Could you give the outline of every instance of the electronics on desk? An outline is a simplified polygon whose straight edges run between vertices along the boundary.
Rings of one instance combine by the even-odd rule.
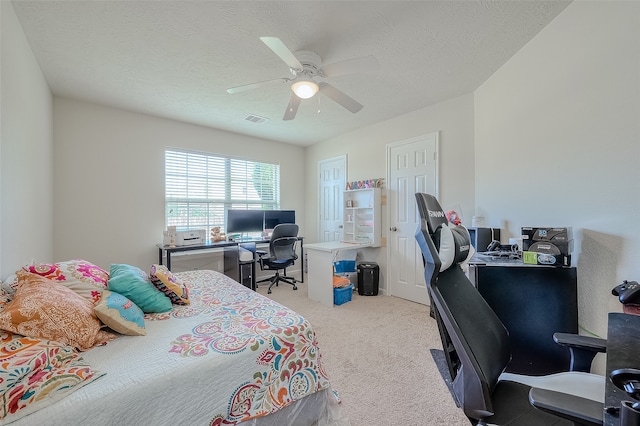
[[[262,237],[269,238],[273,229],[277,224],[291,223],[295,223],[295,210],[256,210],[228,209],[227,215],[226,233],[232,241],[248,241],[261,239]]]
[[[272,233],[274,228],[279,224],[285,224],[289,223],[294,224],[296,223],[295,214],[295,210],[264,210],[264,228],[263,237],[266,239],[270,239]]]
[[[521,254],[519,248],[517,244],[510,244],[506,245],[501,243],[500,241],[494,240],[487,246],[486,251],[482,254],[490,256],[503,258],[514,259],[521,259]]]
[[[226,235],[235,234],[262,233],[264,228],[264,214],[263,210],[253,210],[229,209],[227,212],[226,231]]]
[[[256,252],[255,243],[249,244],[240,244],[239,249],[238,247],[239,262],[250,262],[254,260],[255,252]]]
[[[195,230],[190,230],[176,231],[173,237],[173,244],[176,246],[183,246],[205,244],[206,242],[206,230],[202,229],[197,229]],[[171,245],[171,236],[166,233],[165,232],[163,244],[166,245]]]
[[[471,238],[471,242],[474,248],[478,252],[484,252],[489,251],[488,248],[490,244],[494,241],[500,241],[500,228],[472,227],[468,229]]]
[[[273,230],[274,227],[279,224],[289,223],[296,224],[295,210],[264,210],[264,230]]]
[[[612,290],[612,294],[619,297],[620,303],[625,304],[636,304],[640,303],[640,284],[636,281],[630,281],[624,280],[623,283],[617,286]]]
[[[572,227],[522,227],[521,231],[523,246],[523,262],[529,264],[537,264],[559,266],[571,266],[571,253],[573,249]]]

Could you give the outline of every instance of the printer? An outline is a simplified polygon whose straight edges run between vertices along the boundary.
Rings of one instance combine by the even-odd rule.
[[[190,230],[176,231],[174,238],[173,238],[175,246],[181,246],[196,245],[205,244],[207,236],[206,234],[206,230],[202,229],[196,229]],[[169,246],[170,242],[170,237],[165,231],[164,240],[164,244]]]

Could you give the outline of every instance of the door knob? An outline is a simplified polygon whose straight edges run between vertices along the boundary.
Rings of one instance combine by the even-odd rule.
[[[394,231],[393,232],[397,231],[397,227],[393,226],[395,227],[390,227],[390,231]]]

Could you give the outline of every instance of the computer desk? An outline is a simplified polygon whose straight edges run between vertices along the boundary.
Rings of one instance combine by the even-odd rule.
[[[361,244],[349,242],[332,241],[328,242],[312,243],[307,245],[308,257],[308,298],[322,303],[328,306],[333,306],[334,302],[333,284],[334,266],[333,262],[336,260],[337,256],[340,251],[357,249],[369,247],[371,244]]]
[[[622,313],[609,313],[608,318],[608,326],[606,360],[605,410],[604,415],[604,426],[615,426],[620,425],[620,421],[619,410],[621,401],[634,401],[631,397],[622,390],[616,387],[609,378],[612,371],[623,368],[640,369],[640,316]]]
[[[157,244],[159,255],[159,264],[162,265],[166,256],[166,267],[171,271],[171,255],[174,253],[202,250],[215,250],[238,246],[244,243],[269,244],[270,240],[268,239],[249,239],[245,240],[224,241],[214,242],[208,242],[203,244],[183,246],[172,246],[160,244]],[[304,237],[297,237],[300,244],[300,260],[304,262],[304,247],[303,245]],[[304,283],[304,271],[302,267],[301,282]]]

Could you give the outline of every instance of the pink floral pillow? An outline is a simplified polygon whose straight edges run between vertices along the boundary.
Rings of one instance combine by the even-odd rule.
[[[85,260],[78,259],[50,264],[44,263],[33,265],[29,265],[22,268],[25,272],[33,273],[57,282],[63,285],[93,303],[97,303],[100,299],[102,291],[106,289],[109,278],[109,273],[97,266]]]

